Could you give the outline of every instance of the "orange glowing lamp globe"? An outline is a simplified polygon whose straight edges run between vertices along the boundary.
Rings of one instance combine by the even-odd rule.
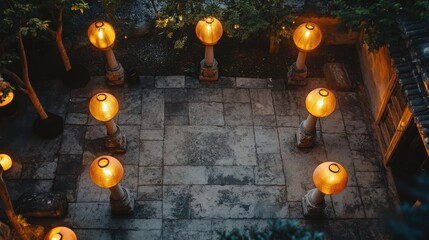
[[[96,119],[100,121],[106,122],[111,120],[115,117],[119,110],[119,104],[117,99],[112,94],[106,93],[102,92],[104,93],[98,93],[93,96],[90,100],[89,103],[89,109],[92,116]]]
[[[98,186],[102,188],[111,188],[117,185],[121,180],[124,174],[124,170],[120,162],[116,158],[109,156],[100,156],[94,160],[90,166],[90,176],[93,182]]]
[[[70,228],[59,226],[61,227],[56,227],[50,230],[45,236],[44,240],[77,240],[77,237],[75,233]]]
[[[325,194],[335,194],[340,192],[346,187],[348,180],[348,176],[347,172],[343,166],[338,163],[332,162],[324,162],[317,167],[314,171],[313,176],[313,181],[317,189],[321,192]]]
[[[306,23],[299,25],[296,29],[293,34],[293,39],[295,44],[300,51],[307,52],[312,50],[316,48],[320,43],[322,39],[322,35],[321,30],[316,24],[312,23]]]
[[[0,164],[4,171],[6,171],[10,169],[12,167],[13,163],[13,162],[10,156],[6,154],[0,154]]]
[[[105,21],[100,20],[95,22],[90,25],[87,31],[87,33],[89,40],[93,46],[99,49],[104,50],[110,49],[113,45],[115,40],[115,32],[113,26],[109,23]]]
[[[195,31],[198,38],[204,45],[208,45],[209,46],[214,45],[219,41],[222,36],[223,32],[223,28],[221,22],[217,19],[213,17],[208,17],[203,20],[201,20],[197,23]]]
[[[319,88],[312,90],[307,96],[305,102],[306,108],[308,112],[312,115],[316,117],[321,118],[328,116],[335,110],[336,104],[336,99],[334,94],[329,90],[325,88]]]
[[[0,99],[2,99],[2,101],[0,103],[0,107],[3,107],[7,105],[13,100],[14,96],[14,94],[12,90],[10,91],[9,91],[6,97],[3,97],[3,93],[4,92],[0,91]]]

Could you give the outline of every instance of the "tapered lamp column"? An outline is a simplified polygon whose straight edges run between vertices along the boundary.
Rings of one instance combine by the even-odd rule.
[[[299,25],[293,34],[293,39],[295,44],[299,51],[297,59],[290,67],[290,69],[287,75],[288,81],[288,85],[306,85],[305,79],[307,76],[307,68],[305,64],[306,54],[311,51],[315,49],[320,43],[322,39],[322,34],[320,28],[316,24],[312,23],[306,23]]]
[[[107,61],[106,68],[107,85],[124,85],[124,70],[121,64],[117,61],[112,49],[113,49],[115,38],[115,32],[113,26],[109,23],[103,20],[99,20],[91,24],[88,29],[87,34],[90,41],[93,46],[105,52],[106,57]]]
[[[108,93],[96,93],[89,101],[89,109],[92,116],[96,119],[105,123],[107,134],[105,141],[105,145],[109,152],[114,153],[122,153],[126,151],[126,136],[122,134],[119,126],[115,123],[113,119],[117,114],[119,110],[119,104],[116,98],[112,95]]]
[[[318,217],[322,216],[325,206],[325,201],[324,196],[327,194],[335,194],[341,192],[346,187],[348,180],[348,176],[347,172],[343,166],[338,163],[332,162],[324,162],[315,169],[313,173],[313,181],[316,187],[316,188],[309,190],[306,194],[302,199],[303,212],[305,217]]]
[[[201,66],[199,78],[201,80],[205,80],[209,81],[218,80],[218,63],[214,57],[214,46],[220,39],[223,33],[223,28],[221,22],[217,19],[213,17],[208,17],[203,20],[199,21],[196,27],[196,35],[199,39],[205,46],[205,57],[200,63],[200,68]]]
[[[69,228],[61,226],[62,227],[56,227],[50,230],[45,236],[44,240],[77,240],[77,237],[73,230],[72,230]]]
[[[121,186],[120,182],[124,174],[124,170],[120,162],[116,158],[109,156],[100,156],[94,160],[90,166],[90,176],[93,182],[98,186],[102,188],[109,188],[111,192],[110,198],[110,202],[112,214],[117,215],[128,215],[133,214],[134,210],[134,199],[132,193],[126,188]]]
[[[296,133],[297,147],[301,148],[305,148],[313,146],[316,134],[316,130],[315,128],[318,118],[322,118],[328,116],[335,110],[336,104],[336,99],[334,94],[329,90],[325,88],[318,88],[311,91],[307,96],[305,102],[306,108],[309,114],[306,120],[302,121]]]

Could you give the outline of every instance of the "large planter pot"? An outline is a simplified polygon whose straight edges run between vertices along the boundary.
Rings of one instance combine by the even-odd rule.
[[[63,118],[55,114],[48,112],[47,111],[48,118],[46,119],[37,118],[34,122],[33,125],[33,132],[38,136],[42,138],[49,139],[55,138],[56,137],[60,135],[63,131]]]
[[[65,85],[70,88],[74,89],[78,88],[82,88],[86,86],[90,79],[90,75],[88,71],[83,65],[79,64],[72,64],[72,69],[69,71],[64,72],[63,79]]]

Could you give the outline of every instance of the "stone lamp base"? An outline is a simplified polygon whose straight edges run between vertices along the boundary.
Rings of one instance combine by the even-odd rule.
[[[314,140],[316,136],[316,130],[314,127],[311,132],[306,130],[304,125],[305,121],[302,121],[299,128],[297,129],[296,133],[296,137],[297,143],[296,143],[298,148],[308,148],[313,146],[314,144]]]
[[[113,68],[110,68],[107,64],[106,67],[106,72],[107,84],[110,86],[116,86],[123,85],[125,82],[125,76],[124,69],[120,63],[118,61],[117,67]]]
[[[296,63],[295,61],[290,67],[290,68],[287,74],[287,85],[298,86],[304,86],[308,83],[305,80],[307,76],[307,68],[305,64],[304,67],[305,68],[299,69],[297,68]]]
[[[215,58],[212,65],[207,65],[205,61],[205,59],[203,59],[200,63],[200,71],[199,80],[206,81],[214,81],[218,80],[218,63]]]
[[[130,190],[120,185],[119,184],[118,188],[122,188],[119,191],[123,192],[123,195],[121,199],[115,200],[111,195],[110,199],[110,203],[112,214],[112,215],[121,216],[131,215],[134,214],[134,208],[135,202],[134,197]]]
[[[308,218],[314,218],[323,217],[324,213],[324,210],[326,206],[324,198],[325,194],[321,193],[318,189],[314,188],[314,189],[309,190],[306,194],[302,199],[302,203],[303,211],[304,216]]]
[[[126,140],[126,136],[122,134],[120,129],[119,126],[116,126],[117,128],[116,132],[113,134],[107,134],[107,136],[105,138],[105,146],[110,153],[122,153],[126,152],[126,144],[127,144]]]

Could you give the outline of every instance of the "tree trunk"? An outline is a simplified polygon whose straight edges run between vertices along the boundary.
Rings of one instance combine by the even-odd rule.
[[[63,7],[62,5],[59,9],[58,16],[58,23],[59,25],[54,37],[62,60],[66,71],[70,71],[72,69],[69,58],[67,54],[66,50],[63,44],[62,38],[63,26]]]
[[[21,33],[20,30],[17,35],[19,41],[21,57],[23,78],[30,100],[35,108],[38,114],[41,119],[47,119],[48,117],[41,104],[30,82],[28,71],[28,64],[24,46]]]
[[[4,209],[6,214],[14,229],[22,240],[29,240],[31,239],[31,235],[26,232],[21,224],[19,223],[18,218],[14,211],[9,195],[6,185],[2,177],[3,172],[3,168],[1,166],[0,168],[0,196],[2,201],[4,205]]]
[[[269,53],[272,54],[277,54],[279,50],[279,44],[278,40],[279,36],[277,36],[277,33],[273,30],[271,30],[270,37]]]

